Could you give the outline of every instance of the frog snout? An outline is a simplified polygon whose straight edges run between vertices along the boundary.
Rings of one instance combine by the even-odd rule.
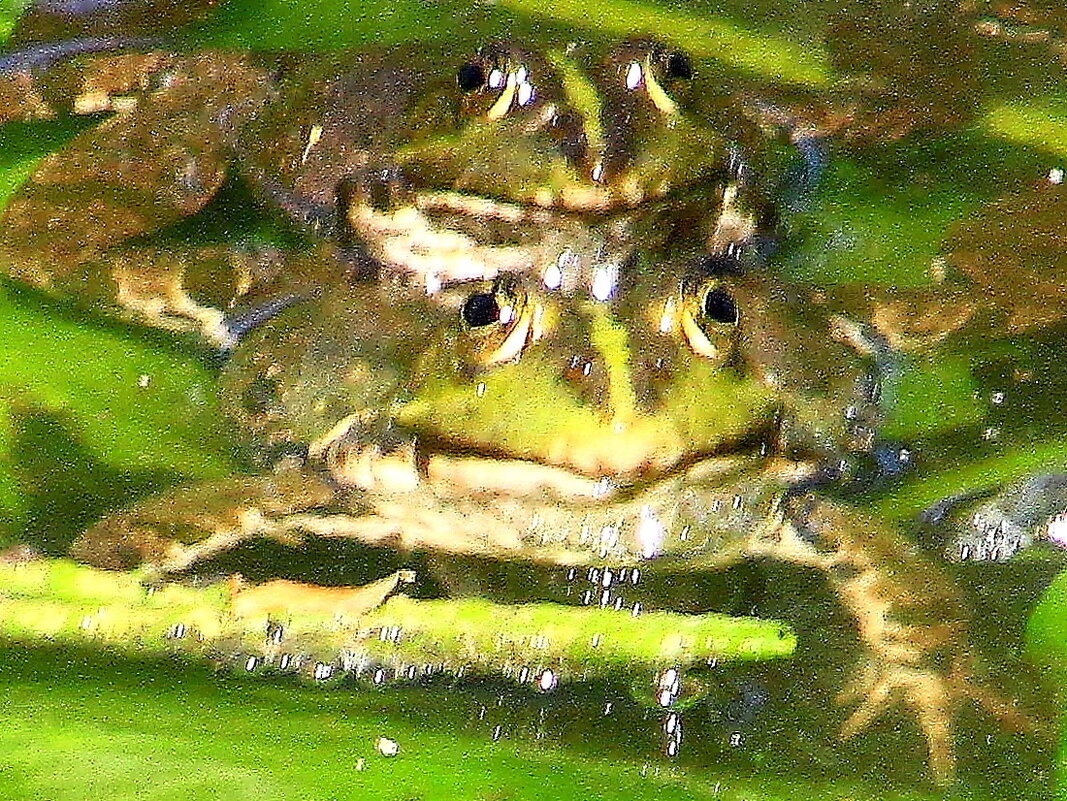
[[[637,417],[652,417],[657,415],[664,390],[670,383],[675,371],[675,363],[665,349],[651,349],[634,355],[623,364],[616,364],[609,358],[593,349],[572,352],[563,359],[559,369],[561,381],[575,393],[585,407],[594,410],[605,419],[619,423]]]

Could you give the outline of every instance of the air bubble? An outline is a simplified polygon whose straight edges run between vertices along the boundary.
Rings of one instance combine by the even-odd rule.
[[[674,735],[679,729],[679,718],[678,714],[673,712],[667,716],[664,723],[664,730],[667,735]]]
[[[186,624],[178,623],[171,627],[171,628],[168,632],[167,636],[172,639],[180,639],[186,636],[187,630]]]

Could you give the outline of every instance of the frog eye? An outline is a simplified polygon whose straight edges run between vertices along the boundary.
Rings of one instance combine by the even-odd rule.
[[[456,78],[458,88],[465,97],[465,111],[475,116],[483,116],[490,121],[500,119],[514,109],[530,106],[537,98],[538,93],[531,76],[537,70],[531,68],[532,60],[527,54],[507,45],[495,45],[482,48],[474,59],[464,63],[458,68]]]
[[[464,303],[462,309],[462,316],[467,325],[473,328],[482,328],[501,321],[501,310],[494,292],[480,292],[470,295]]]
[[[470,358],[473,363],[482,367],[515,360],[531,339],[535,337],[536,321],[539,317],[535,304],[530,303],[526,293],[511,279],[500,279],[490,287],[476,290],[467,295],[460,308],[460,315],[466,332]]]
[[[509,74],[509,59],[506,53],[494,48],[488,47],[480,50],[476,56],[458,67],[456,75],[456,84],[464,95],[487,94],[495,96],[507,87]]]
[[[688,54],[681,51],[675,51],[661,55],[661,60],[664,65],[664,71],[667,78],[673,80],[691,80],[693,76],[692,62]]]
[[[731,294],[720,287],[709,290],[704,296],[703,303],[703,312],[705,319],[713,323],[725,325],[735,325],[738,321],[738,311],[736,303]]]
[[[475,62],[468,62],[459,67],[457,74],[457,83],[461,91],[465,93],[471,92],[484,86],[486,82],[486,71],[482,64]]]
[[[716,280],[703,283],[699,290],[688,297],[683,305],[683,312],[681,316],[681,329],[688,344],[699,355],[724,363],[731,354],[740,317],[740,312],[735,298],[729,290]]]
[[[623,80],[626,88],[631,91],[641,89],[662,114],[671,115],[677,111],[677,103],[671,94],[680,88],[679,84],[690,82],[693,76],[693,66],[689,55],[681,51],[672,51],[653,45],[648,48],[643,57],[632,59],[625,69]]]

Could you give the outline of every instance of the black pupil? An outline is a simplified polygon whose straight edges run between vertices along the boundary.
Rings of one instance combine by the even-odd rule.
[[[704,313],[706,317],[718,323],[731,324],[736,323],[738,319],[738,311],[735,301],[729,293],[719,287],[708,292],[704,300]]]
[[[500,309],[494,293],[478,293],[470,296],[463,305],[462,314],[466,323],[472,327],[481,327],[498,322],[500,315]]]
[[[667,68],[668,77],[689,80],[693,76],[691,61],[686,53],[675,52],[668,55]]]
[[[483,67],[479,64],[470,62],[463,65],[458,69],[457,76],[457,82],[460,89],[465,92],[472,91],[484,85],[485,79],[485,73]]]

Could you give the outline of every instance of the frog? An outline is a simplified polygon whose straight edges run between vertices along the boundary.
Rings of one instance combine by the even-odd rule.
[[[414,554],[561,567],[627,566],[649,571],[716,571],[750,558],[772,558],[822,571],[864,643],[864,663],[844,697],[857,704],[841,728],[845,737],[857,735],[898,703],[916,717],[934,779],[948,783],[954,772],[953,718],[960,706],[973,701],[1013,726],[1026,727],[1024,716],[981,683],[967,645],[967,609],[948,577],[898,531],[826,495],[827,471],[870,453],[879,412],[877,394],[887,370],[877,332],[775,282],[683,260],[690,267],[666,271],[661,260],[646,260],[606,280],[604,266],[573,259],[532,275],[507,273],[492,280],[449,281],[428,294],[418,282],[367,281],[288,308],[254,330],[235,348],[220,377],[222,403],[263,453],[281,454],[266,474],[180,488],[101,520],[76,541],[71,553],[82,562],[113,569],[150,568],[153,575],[178,575],[246,540],[266,537],[290,543],[314,537],[340,538]],[[810,352],[827,348],[835,358],[812,360]]]
[[[1012,705],[984,687],[967,649],[967,611],[949,578],[890,525],[871,519],[826,493],[878,452],[878,425],[895,371],[895,347],[884,317],[849,308],[847,296],[794,286],[749,267],[759,240],[759,216],[745,214],[738,197],[750,189],[745,161],[726,157],[721,139],[708,131],[695,161],[673,141],[679,103],[663,90],[663,75],[690,84],[687,58],[642,42],[622,44],[612,90],[591,120],[613,120],[618,130],[562,136],[532,179],[487,168],[523,148],[542,148],[541,128],[463,127],[480,165],[463,148],[413,147],[403,135],[385,148],[388,164],[325,182],[269,169],[253,144],[226,141],[261,192],[320,238],[315,246],[272,253],[275,265],[245,272],[247,307],[229,298],[198,320],[174,301],[189,261],[118,248],[103,225],[88,257],[106,262],[104,270],[64,253],[58,258],[4,256],[13,275],[59,294],[94,294],[120,315],[140,305],[139,323],[193,332],[229,354],[219,373],[220,397],[258,462],[259,473],[175,489],[101,520],[73,544],[72,555],[92,565],[173,577],[249,539],[343,538],[404,551],[560,566],[637,565],[644,569],[720,569],[744,559],[769,557],[820,570],[853,620],[865,651],[863,665],[841,700],[855,704],[840,733],[854,737],[899,704],[915,717],[934,779],[947,784],[955,771],[953,728],[959,706],[972,701],[1011,726],[1027,725]],[[504,68],[496,45],[490,61],[465,61],[448,73],[449,91],[475,84],[493,89],[476,99],[506,115],[527,94],[537,119],[551,103],[541,89],[523,89],[531,61]],[[250,82],[284,107],[248,56],[209,54],[180,65],[152,103],[134,102],[135,127],[160,118],[184,75]],[[0,219],[0,234],[10,246],[22,223],[56,211],[42,189],[54,164],[86,157],[78,145],[42,166]],[[560,91],[582,112],[591,107],[572,68],[556,55]],[[312,123],[288,143],[310,161],[329,136]],[[279,136],[255,91],[242,130]],[[403,49],[370,55],[365,63],[401,70],[419,55]],[[198,96],[195,112],[224,108],[227,125],[246,112],[219,98]],[[230,135],[213,127],[208,162]],[[136,220],[117,233],[122,244],[145,230]],[[125,283],[114,279],[131,262],[142,273]],[[615,142],[619,150],[576,147],[583,142]],[[433,168],[419,178],[420,157]],[[195,324],[173,323],[178,311]],[[231,247],[222,262],[241,257]]]
[[[539,209],[602,217],[699,186],[718,186],[703,224],[712,250],[744,245],[754,235],[765,191],[749,179],[757,174],[730,140],[686,111],[693,71],[687,54],[647,39],[610,46],[534,51],[505,42],[488,43],[463,56],[451,45],[395,47],[274,60],[238,52],[125,51],[83,54],[41,67],[34,47],[8,57],[0,75],[6,118],[28,120],[94,112],[111,115],[44,160],[9,201],[0,220],[0,251],[8,272],[25,282],[96,308],[114,304],[137,323],[195,335],[217,347],[232,343],[247,321],[354,273],[386,267],[427,273],[426,262],[484,277],[529,258],[540,231],[555,238],[540,244],[542,258],[567,238],[580,248],[582,225],[561,231],[570,216],[556,215],[553,224],[522,224],[525,242],[508,241],[515,215],[538,217]],[[155,237],[203,211],[229,180],[241,181],[296,234],[319,244],[320,259],[285,263],[282,248],[253,241],[244,247],[178,246]],[[607,247],[633,247],[621,237]],[[111,284],[102,296],[94,287]]]

